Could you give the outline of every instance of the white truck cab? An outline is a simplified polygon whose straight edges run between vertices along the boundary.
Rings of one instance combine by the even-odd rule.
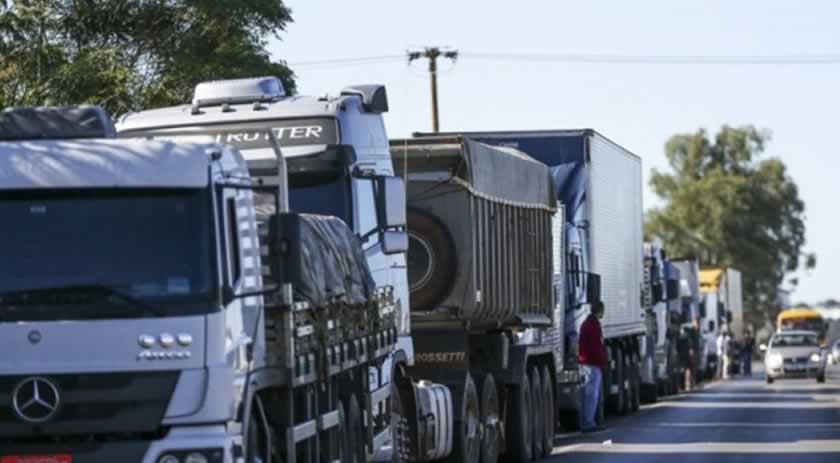
[[[336,216],[342,219],[360,239],[377,287],[391,288],[397,313],[398,346],[395,353],[384,366],[370,371],[371,388],[382,389],[389,385],[392,361],[413,362],[413,352],[410,334],[405,251],[408,245],[405,223],[405,194],[402,179],[395,176],[382,114],[389,110],[385,86],[369,85],[346,87],[336,97],[287,96],[278,78],[269,77],[200,83],[197,87],[191,104],[127,114],[119,119],[116,125],[120,137],[174,138],[178,139],[209,138],[216,142],[237,148],[243,154],[250,175],[262,184],[271,185],[278,174],[274,168],[275,156],[267,131],[272,131],[284,157],[289,181],[288,196],[289,209],[294,212]],[[392,438],[389,429],[375,435],[372,445],[367,446],[367,459],[387,458],[381,451]],[[375,415],[385,417],[387,412],[383,401],[381,406],[370,407]],[[388,396],[384,394],[376,397],[384,400]]]

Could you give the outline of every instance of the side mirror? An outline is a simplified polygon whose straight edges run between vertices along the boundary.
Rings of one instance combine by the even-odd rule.
[[[760,344],[759,349],[762,352],[766,352],[767,350],[767,345],[765,344]]]
[[[382,235],[381,239],[382,249],[385,254],[394,254],[407,252],[409,246],[408,233],[405,231],[385,231]]]
[[[406,196],[405,185],[402,178],[395,176],[376,176],[377,188],[377,206],[379,223],[380,227],[384,229],[401,228],[406,226]]]
[[[711,320],[709,320],[708,325],[708,331],[710,332],[714,332],[715,328],[715,321]]]
[[[601,279],[600,275],[593,273],[586,273],[586,295],[587,303],[592,304],[596,302],[601,300]]]
[[[378,222],[380,230],[380,240],[383,252],[387,255],[408,252],[408,236],[406,230],[407,219],[406,214],[406,193],[403,179],[396,176],[377,176],[376,181]]]

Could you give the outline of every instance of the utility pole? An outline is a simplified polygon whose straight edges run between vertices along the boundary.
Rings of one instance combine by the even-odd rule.
[[[408,51],[408,58],[409,64],[414,61],[421,58],[426,58],[430,61],[428,69],[430,74],[432,113],[432,126],[435,133],[439,132],[439,119],[438,106],[437,83],[437,59],[440,57],[447,58],[455,61],[458,56],[458,52],[454,50],[450,51],[442,50],[438,47],[428,47],[421,51]]]

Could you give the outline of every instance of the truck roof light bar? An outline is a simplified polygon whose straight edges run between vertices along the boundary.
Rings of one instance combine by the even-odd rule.
[[[258,109],[256,104],[274,101],[286,97],[287,95],[280,79],[272,76],[265,77],[201,82],[195,87],[192,105],[192,115],[201,114],[201,107],[221,106],[235,104],[255,103],[254,109]]]

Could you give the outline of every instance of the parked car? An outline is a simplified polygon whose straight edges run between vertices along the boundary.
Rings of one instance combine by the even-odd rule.
[[[766,353],[764,358],[767,376],[767,383],[773,383],[776,379],[789,378],[816,378],[817,382],[821,383],[825,381],[825,375],[827,359],[827,354],[820,346],[817,333],[810,331],[798,331],[790,331],[778,332],[771,337],[768,345],[762,344],[759,349]]]

